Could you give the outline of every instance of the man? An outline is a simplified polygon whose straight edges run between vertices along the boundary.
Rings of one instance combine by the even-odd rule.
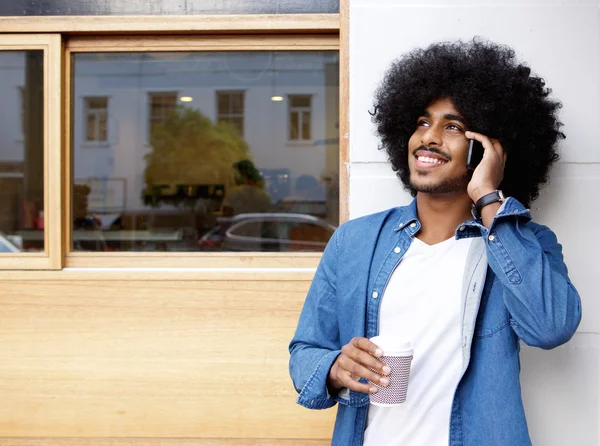
[[[549,350],[571,339],[581,319],[581,305],[577,291],[570,282],[556,236],[551,230],[532,221],[527,207],[536,197],[558,155],[554,147],[563,136],[556,113],[561,104],[551,99],[543,81],[517,60],[512,49],[477,39],[470,42],[442,43],[408,53],[392,65],[376,95],[373,121],[395,172],[415,198],[411,205],[352,220],[340,226],[328,244],[309,291],[291,347],[290,372],[302,406],[321,410],[339,403],[332,445],[466,446],[519,446],[531,444],[525,419],[519,384],[519,341]],[[368,339],[378,334],[412,342],[414,353],[406,403],[393,407],[370,406],[368,395],[378,390],[367,381],[388,385],[390,369],[380,359],[384,351]],[[474,170],[467,169],[467,153],[470,139],[480,141],[485,149],[482,161]]]
[[[233,164],[236,178],[236,186],[227,191],[222,204],[222,213],[224,217],[231,217],[235,215],[246,213],[265,213],[269,211],[271,207],[271,197],[264,189],[264,182],[261,174],[252,161],[248,160],[243,160]]]

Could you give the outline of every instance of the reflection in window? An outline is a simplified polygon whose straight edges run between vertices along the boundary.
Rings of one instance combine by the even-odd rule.
[[[289,137],[290,141],[307,141],[311,139],[311,105],[312,99],[310,95],[289,95]]]
[[[232,125],[242,137],[244,134],[244,91],[217,91],[217,123],[222,123],[224,122]]]
[[[111,99],[101,102],[75,104],[72,140],[74,166],[73,203],[73,250],[81,251],[321,251],[338,223],[338,177],[339,141],[338,137],[339,69],[338,52],[272,52],[249,52],[103,53],[78,53],[73,56],[74,97]],[[110,104],[111,128],[101,151],[86,148],[89,128],[100,128],[101,117],[88,118],[91,110],[107,109]],[[267,220],[257,223],[262,232],[251,241],[241,242],[230,229],[251,217],[256,223],[256,215],[263,215]],[[290,139],[311,146],[311,150],[303,153],[290,145]],[[308,229],[287,220],[292,214],[316,228]],[[94,126],[77,120],[93,120]],[[104,136],[99,129],[93,136]]]
[[[218,227],[204,237],[202,241],[210,241],[214,233],[220,232],[221,242],[220,248],[230,251],[250,252],[255,251],[283,252],[294,251],[322,251],[335,230],[335,226],[330,224],[323,220],[309,215],[291,214],[267,214],[244,214],[229,220],[221,219]]]
[[[0,51],[0,95],[3,109],[0,124],[0,252],[7,253],[34,251],[38,252],[44,250],[44,108],[44,72],[42,51]]]
[[[87,97],[85,100],[86,141],[91,142],[106,142],[107,136],[108,97]]]

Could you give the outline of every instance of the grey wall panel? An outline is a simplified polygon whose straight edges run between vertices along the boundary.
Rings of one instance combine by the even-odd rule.
[[[304,13],[339,13],[339,0],[155,0],[151,1],[143,0],[84,0],[76,2],[69,0],[11,0],[0,2],[0,16],[66,15],[160,15],[179,14],[183,15],[204,14],[281,14]]]

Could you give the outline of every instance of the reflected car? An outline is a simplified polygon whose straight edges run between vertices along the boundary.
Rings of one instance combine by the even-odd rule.
[[[20,249],[14,244],[1,234],[0,235],[0,253],[16,253],[21,252],[21,249]]]
[[[267,213],[254,214],[240,214],[231,218],[219,218],[217,226],[204,235],[199,241],[200,250],[211,251],[229,251],[296,252],[300,251],[311,252],[322,252],[336,229],[336,226],[320,218],[305,214]]]

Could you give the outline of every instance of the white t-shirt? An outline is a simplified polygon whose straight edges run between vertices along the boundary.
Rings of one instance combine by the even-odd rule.
[[[382,297],[379,321],[379,335],[391,336],[412,342],[414,352],[405,404],[389,407],[369,405],[367,428],[365,432],[364,446],[447,446],[449,441],[449,424],[452,401],[460,376],[462,364],[461,341],[461,297],[464,269],[472,238],[457,240],[453,238],[431,246],[415,238],[391,277]]]

